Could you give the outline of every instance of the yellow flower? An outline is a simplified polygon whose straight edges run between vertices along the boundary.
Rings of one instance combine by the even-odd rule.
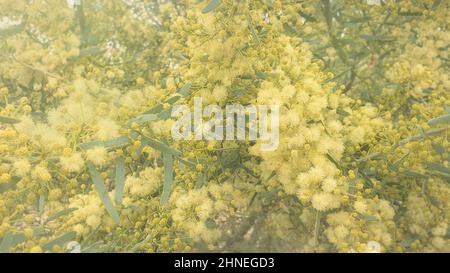
[[[86,156],[87,160],[92,161],[94,165],[99,166],[103,166],[106,162],[108,158],[107,151],[104,147],[98,146],[96,147],[95,147],[86,151]]]

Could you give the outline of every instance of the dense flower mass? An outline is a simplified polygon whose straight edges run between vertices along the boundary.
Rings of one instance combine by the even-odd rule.
[[[199,0],[100,0],[88,1],[0,0],[0,252],[232,252],[236,251],[325,252],[450,252],[450,168],[449,164],[450,72],[450,2],[437,0],[401,1],[309,0],[305,1],[263,0],[249,1]],[[174,140],[170,132],[176,118],[170,115],[174,105],[194,106],[194,97],[201,97],[204,104],[279,105],[279,147],[273,151],[261,150],[262,140]]]

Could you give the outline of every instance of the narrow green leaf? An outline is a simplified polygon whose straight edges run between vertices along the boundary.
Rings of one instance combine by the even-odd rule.
[[[193,170],[195,170],[196,165],[196,161],[194,160],[189,160],[181,158],[182,157],[177,157],[177,160],[183,165]]]
[[[199,175],[195,183],[194,187],[197,189],[201,188],[204,185],[205,181],[205,176],[206,175],[203,174]]]
[[[431,163],[428,168],[431,172],[433,174],[439,175],[444,177],[446,178],[450,178],[450,169],[443,165],[439,163],[435,162],[433,163]]]
[[[383,42],[390,42],[395,40],[395,38],[394,37],[379,35],[363,35],[360,37],[366,40],[366,41],[370,41],[370,42],[374,41]]]
[[[189,92],[192,86],[192,84],[191,83],[187,83],[177,92],[180,94],[185,97],[189,95]]]
[[[119,215],[113,206],[108,194],[106,187],[104,185],[103,180],[100,174],[96,169],[92,162],[88,161],[87,163],[88,169],[95,187],[98,193],[100,198],[104,205],[108,213],[113,219],[118,225],[120,221],[120,219]]]
[[[0,253],[9,253],[9,251],[12,245],[14,237],[14,235],[10,233],[7,233],[3,238],[3,239],[0,244]]]
[[[173,158],[172,154],[163,151],[164,176],[164,180],[163,189],[160,201],[162,205],[166,204],[169,200],[172,189],[173,179]]]
[[[40,214],[42,214],[44,210],[45,202],[45,197],[44,195],[40,195],[39,197],[38,206],[38,210]]]
[[[416,12],[406,11],[404,12],[399,12],[399,15],[404,16],[420,16],[424,14],[420,12]]]
[[[409,153],[406,154],[402,156],[402,157],[395,161],[391,164],[389,164],[389,168],[394,171],[398,171],[399,168],[401,163],[409,156]]]
[[[78,146],[82,149],[86,150],[89,149],[99,146],[103,146],[103,141],[95,140],[93,141],[91,141],[79,144]]]
[[[28,239],[25,235],[24,233],[20,233],[13,235],[13,239],[10,247],[13,247],[21,243],[28,241]]]
[[[355,179],[353,179],[349,181],[348,186],[348,193],[353,194],[354,194],[357,180]]]
[[[440,154],[444,154],[446,151],[445,147],[439,144],[435,143],[433,143],[432,146],[436,153]]]
[[[52,221],[58,218],[68,214],[78,209],[76,208],[67,208],[65,209],[64,209],[51,215],[46,219],[45,223]]]
[[[221,1],[219,0],[211,0],[206,7],[203,8],[202,13],[207,13],[212,11],[218,7],[220,5]]]
[[[33,236],[42,236],[47,234],[48,232],[44,227],[40,226],[33,229]]]
[[[45,251],[51,251],[54,246],[62,246],[69,241],[75,239],[76,237],[76,232],[72,231],[70,232],[68,232],[52,240],[44,245],[42,249]]]
[[[263,80],[267,79],[267,77],[266,73],[262,72],[263,71],[260,71],[256,72],[256,74],[258,78]]]
[[[159,104],[153,107],[149,110],[143,113],[146,114],[155,114],[155,115],[159,113],[164,110],[164,108],[162,104]]]
[[[15,124],[21,122],[21,120],[14,118],[4,116],[0,116],[0,123]]]
[[[380,160],[384,158],[384,155],[380,153],[376,152],[367,156],[367,159],[372,160]]]
[[[181,152],[177,150],[172,148],[164,143],[154,139],[144,136],[143,135],[143,140],[146,140],[143,143],[148,145],[155,149],[156,149],[164,153],[168,153],[173,155],[176,156],[180,156],[181,154]]]
[[[316,22],[317,20],[317,19],[313,17],[314,16],[304,13],[303,11],[299,11],[299,15],[305,19],[307,21]]]
[[[12,181],[9,182],[0,184],[0,194],[9,190],[10,190],[15,187],[16,183]]]
[[[141,124],[143,124],[147,122],[152,121],[158,120],[158,116],[154,114],[143,114],[138,116],[134,118],[133,118],[128,121],[128,124],[136,123],[140,125]]]
[[[120,156],[121,157],[118,157],[116,162],[115,177],[115,199],[116,205],[121,205],[123,200],[123,196],[125,177],[125,161],[124,157]]]
[[[332,28],[332,22],[331,5],[330,0],[322,0],[323,7],[323,11],[325,16],[329,32]]]
[[[379,220],[378,217],[371,215],[363,214],[362,213],[361,218],[364,220],[369,222],[370,221],[377,221]]]
[[[416,171],[410,170],[405,170],[404,173],[404,175],[410,177],[422,178],[426,178],[428,177]]]
[[[249,29],[258,46],[261,45],[261,42],[256,29],[253,23],[252,17],[248,15],[247,18]],[[251,79],[251,76],[250,77]]]
[[[166,120],[170,118],[171,117],[172,107],[169,108],[163,111],[158,114],[158,119],[162,120]]]
[[[410,142],[417,141],[419,141],[427,137],[436,136],[446,131],[448,129],[444,128],[437,128],[425,132],[423,135],[423,133],[421,134],[415,135],[402,140],[395,145],[394,144],[394,148],[404,145]]]
[[[145,115],[145,114],[149,115],[151,114],[156,115],[157,119],[166,119],[170,117],[171,108],[167,109],[164,109],[163,104],[161,103],[148,110],[141,115]],[[191,89],[192,85],[191,83],[186,83],[185,85],[176,92],[179,94],[176,94],[171,97],[164,102],[168,104],[173,105],[182,97],[186,97],[188,96]],[[147,118],[149,118],[153,120],[153,116],[147,116]]]
[[[317,210],[316,213],[314,229],[314,245],[317,245],[319,242],[320,229],[321,223],[321,215],[320,211]]]
[[[428,123],[430,125],[436,125],[446,123],[450,123],[450,114],[448,114],[446,115],[434,118],[429,120]]]
[[[441,4],[442,0],[434,0],[433,2],[432,9],[435,9]]]
[[[122,136],[120,137],[106,141],[101,141],[97,140],[79,144],[79,147],[85,150],[99,146],[103,146],[107,149],[114,149],[123,147],[129,144],[130,142],[128,136]]]
[[[130,142],[128,136],[123,136],[110,140],[102,142],[104,143],[104,147],[108,149],[114,149],[123,147],[129,144]]]
[[[22,232],[20,233],[16,233],[12,235],[11,234],[12,239],[8,239],[8,241],[11,240],[11,242],[9,246],[9,249],[17,245],[25,242],[29,240],[29,238]],[[40,236],[45,234],[45,232],[44,228],[40,227],[38,227],[33,229],[33,236]],[[4,239],[6,237],[5,235]],[[0,253],[2,252],[1,250]]]
[[[165,109],[162,103],[154,107],[148,111],[143,114],[152,114],[156,115],[157,118],[155,119],[160,120],[164,120],[168,119],[171,115],[172,107],[182,96],[178,95],[174,95],[165,101],[165,103],[169,104],[171,106],[169,108]]]
[[[339,107],[336,109],[336,113],[342,116],[347,117],[345,116],[350,116],[350,113],[346,112],[346,111]]]
[[[411,237],[406,239],[402,242],[402,245],[405,247],[411,247],[412,243],[418,239],[418,237]]]
[[[176,102],[181,98],[181,96],[177,94],[174,95],[166,100],[165,103],[167,103],[171,105],[172,105]]]
[[[326,154],[326,155],[329,160],[339,169],[342,170],[342,167],[341,166],[333,156],[329,153]]]

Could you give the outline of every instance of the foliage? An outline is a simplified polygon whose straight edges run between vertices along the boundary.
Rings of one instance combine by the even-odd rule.
[[[271,251],[316,252],[448,252],[450,211],[449,127],[450,103],[449,53],[450,37],[448,16],[450,5],[445,1],[365,1],[345,0],[297,1],[267,0],[245,1],[217,1],[113,0],[79,1],[79,5],[67,5],[65,1],[1,0],[0,5],[0,87],[0,252],[112,252]],[[280,104],[280,146],[275,152],[261,152],[257,141],[175,141],[170,137],[172,107],[177,104],[193,105],[193,96],[201,96],[205,104]]]

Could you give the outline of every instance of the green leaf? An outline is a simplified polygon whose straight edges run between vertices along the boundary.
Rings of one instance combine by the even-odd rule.
[[[323,7],[323,11],[326,19],[327,27],[328,25],[328,30],[331,31],[332,26],[332,22],[331,5],[330,0],[322,0]]]
[[[259,71],[257,72],[256,73],[256,74],[258,78],[263,80],[267,79],[267,77],[266,73]]]
[[[11,235],[12,239],[10,238],[7,239],[8,242],[11,241],[9,245],[9,249],[21,243],[27,242],[29,238],[22,232],[14,234]],[[40,227],[38,227],[33,229],[33,236],[40,236],[45,234],[45,232],[44,228]],[[0,251],[1,254],[3,252],[1,251]],[[3,237],[6,238],[6,237],[7,236]]]
[[[120,223],[120,219],[119,215],[113,206],[105,186],[104,185],[103,180],[100,174],[96,169],[92,162],[88,161],[87,163],[88,169],[95,187],[98,193],[100,198],[104,205],[109,215],[113,218],[114,222],[118,224]]]
[[[303,11],[299,11],[299,15],[305,19],[307,21],[316,22],[317,20],[317,19],[313,17],[314,16],[304,13]]]
[[[9,253],[9,251],[12,245],[14,237],[14,235],[10,233],[7,233],[3,238],[3,239],[0,244],[0,253]]]
[[[342,116],[347,117],[345,116],[349,116],[352,115],[341,108],[339,106],[336,110],[336,113]]]
[[[188,96],[189,94],[189,92],[192,86],[192,84],[188,83],[187,83],[177,92],[180,94],[184,97]]]
[[[45,223],[52,221],[58,218],[68,214],[78,209],[76,208],[66,208],[49,216],[45,221]]]
[[[431,171],[431,174],[439,175],[444,177],[446,178],[450,178],[450,169],[440,163],[434,162],[435,163],[431,163],[428,167],[428,170]]]
[[[204,184],[206,179],[205,180],[205,176],[206,175],[202,174],[198,176],[196,181],[194,187],[197,189],[201,188]]]
[[[28,241],[28,239],[25,235],[24,233],[20,233],[13,235],[13,239],[10,247],[13,247],[21,243]]]
[[[203,8],[202,13],[207,13],[212,11],[218,7],[220,5],[221,1],[219,0],[211,0],[206,7]]]
[[[450,114],[446,115],[434,118],[429,120],[428,123],[430,125],[436,125],[446,123],[450,123]]]
[[[261,42],[256,29],[253,23],[251,16],[248,15],[247,18],[249,29],[258,46],[262,43]]]
[[[373,153],[367,156],[367,159],[370,160],[380,160],[384,158],[384,155],[382,153],[376,152],[374,153]]]
[[[418,237],[411,237],[406,239],[402,242],[402,245],[405,247],[411,247],[412,243],[418,239]]]
[[[330,160],[338,169],[342,170],[342,167],[341,166],[333,156],[329,153],[326,154],[326,155],[329,161]]]
[[[407,11],[403,12],[399,12],[399,15],[404,16],[419,16],[424,15],[420,12],[416,12]]]
[[[114,149],[123,147],[129,144],[130,142],[128,136],[122,136],[111,140],[105,141],[103,143],[104,147],[108,149]]]
[[[152,121],[158,120],[158,115],[152,114],[143,114],[138,116],[134,118],[133,118],[128,121],[128,124],[136,123],[140,125],[141,124],[143,124],[147,122]]]
[[[415,135],[402,140],[395,145],[394,144],[394,148],[401,146],[414,141],[419,141],[427,137],[436,136],[446,131],[448,129],[444,128],[437,128],[425,132],[421,134]]]
[[[129,144],[130,142],[128,136],[122,136],[108,141],[103,141],[97,140],[88,142],[80,144],[79,145],[80,148],[85,150],[93,148],[98,146],[102,146],[106,148],[107,149],[114,149],[123,147]]]
[[[145,144],[164,153],[172,154],[172,155],[176,156],[180,156],[181,154],[181,152],[177,150],[172,148],[164,143],[159,141],[142,135],[143,143],[144,144]]]
[[[441,4],[442,0],[434,0],[433,2],[432,9],[435,9]]]
[[[124,157],[120,156],[121,157],[118,157],[116,162],[115,177],[115,201],[117,205],[121,205],[123,200],[123,196],[125,179],[125,161]]]
[[[360,215],[362,219],[369,222],[370,221],[377,221],[379,220],[378,217],[371,215],[363,214],[361,215]]]
[[[165,110],[162,103],[161,103],[148,110],[141,115],[150,114],[156,115],[157,119],[166,119],[170,117],[171,109],[172,108],[166,109]],[[188,83],[186,83],[185,85],[176,92],[179,94],[174,95],[165,101],[164,103],[169,103],[167,104],[173,105],[182,97],[186,97],[188,96],[192,86],[192,84]],[[149,118],[153,120],[153,117],[149,116],[146,118]]]
[[[389,168],[392,170],[397,172],[399,168],[401,163],[409,156],[409,153],[406,154],[402,156],[402,157],[395,161],[391,164],[389,164]]]
[[[14,118],[4,116],[0,116],[0,123],[15,124],[21,122],[21,120]]]
[[[82,143],[78,145],[80,148],[85,150],[93,148],[99,146],[104,146],[103,143],[103,141],[95,140],[93,141]]]
[[[450,174],[450,169],[443,165],[439,163],[435,162],[429,165],[429,169],[431,170],[435,170],[446,173]]]
[[[432,146],[436,153],[439,154],[444,154],[446,151],[445,147],[441,145],[436,143],[432,143]]]
[[[7,191],[11,189],[15,186],[15,183],[11,182],[7,182],[9,183],[4,183],[0,184],[0,193],[6,192]]]
[[[160,201],[161,205],[163,205],[167,203],[170,197],[173,181],[173,158],[172,154],[164,152],[163,154],[164,174],[164,179],[163,190],[162,192]]]
[[[422,178],[426,178],[428,177],[418,172],[411,170],[405,170],[404,173],[404,175],[410,177]]]
[[[393,37],[381,35],[363,35],[360,37],[366,40],[366,41],[373,42],[375,41],[380,42],[390,42],[395,40],[395,38]]]
[[[349,181],[348,186],[348,193],[353,194],[354,194],[357,180],[355,179],[353,179]]]
[[[52,240],[44,245],[42,249],[45,251],[51,251],[54,246],[62,246],[67,242],[76,238],[76,232],[72,231],[70,232],[68,232]]]
[[[177,160],[183,165],[193,170],[195,170],[196,165],[196,161],[194,160],[190,160],[189,158],[189,160],[181,158],[182,157],[177,157]]]
[[[43,213],[45,204],[45,197],[44,195],[40,195],[39,197],[38,204],[38,211],[41,215]]]
[[[42,236],[47,234],[49,232],[45,230],[46,229],[41,226],[38,227],[34,228],[33,231],[33,236]]]

